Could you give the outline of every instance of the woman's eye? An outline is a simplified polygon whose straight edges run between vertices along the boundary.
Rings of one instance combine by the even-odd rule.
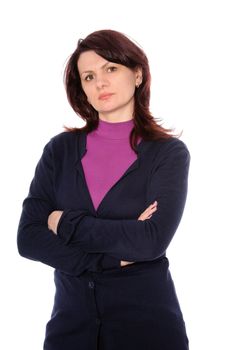
[[[117,69],[116,67],[112,66],[110,67],[108,67],[107,70],[114,71]]]
[[[112,66],[111,66],[107,68],[107,72],[112,72],[118,69],[116,68],[118,67]],[[84,79],[86,81],[91,81],[93,78],[93,74],[91,74],[87,75]]]
[[[93,75],[87,75],[84,79],[85,81],[89,81],[92,80]]]

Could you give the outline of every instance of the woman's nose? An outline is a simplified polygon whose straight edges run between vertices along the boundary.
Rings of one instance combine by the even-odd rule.
[[[96,80],[96,86],[99,88],[101,88],[105,86],[108,86],[109,82],[107,80],[104,76],[97,76],[95,82]]]

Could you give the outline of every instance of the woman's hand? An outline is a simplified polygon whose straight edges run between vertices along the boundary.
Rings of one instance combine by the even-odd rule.
[[[63,212],[64,211],[54,211],[49,215],[48,220],[48,228],[53,231],[54,234],[57,234],[57,227],[61,216]]]
[[[147,219],[150,219],[152,215],[155,211],[157,211],[158,202],[156,201],[150,205],[139,217],[138,220],[142,220],[143,221]]]
[[[152,215],[155,211],[157,211],[158,202],[156,201],[150,205],[139,217],[138,220],[142,220],[143,221],[147,219],[150,219]],[[133,264],[135,262],[122,261],[120,262],[121,266],[125,266],[129,264]]]

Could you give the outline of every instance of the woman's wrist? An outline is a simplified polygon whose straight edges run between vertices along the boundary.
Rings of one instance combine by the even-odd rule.
[[[48,220],[48,228],[52,231],[53,231],[54,234],[57,234],[57,226],[58,228],[59,221],[63,213],[63,211],[54,211],[49,215]]]

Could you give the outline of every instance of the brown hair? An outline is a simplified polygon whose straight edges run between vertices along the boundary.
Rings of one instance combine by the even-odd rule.
[[[153,117],[149,109],[150,97],[150,90],[151,78],[148,60],[143,50],[136,45],[127,37],[122,33],[112,30],[99,30],[90,34],[84,39],[79,39],[76,50],[71,55],[68,60],[64,73],[64,82],[68,100],[74,110],[87,124],[81,128],[65,128],[70,131],[84,131],[88,133],[98,127],[98,112],[88,103],[87,98],[82,88],[79,74],[77,66],[77,62],[81,53],[91,50],[110,62],[121,64],[131,69],[142,68],[142,75],[143,79],[141,85],[135,91],[134,100],[135,100],[133,117],[134,121],[134,127],[131,132],[130,137],[130,142],[132,149],[136,152],[136,146],[139,135],[143,140],[150,140],[167,139],[174,136],[171,133],[173,129],[166,129],[157,123],[161,120]]]

